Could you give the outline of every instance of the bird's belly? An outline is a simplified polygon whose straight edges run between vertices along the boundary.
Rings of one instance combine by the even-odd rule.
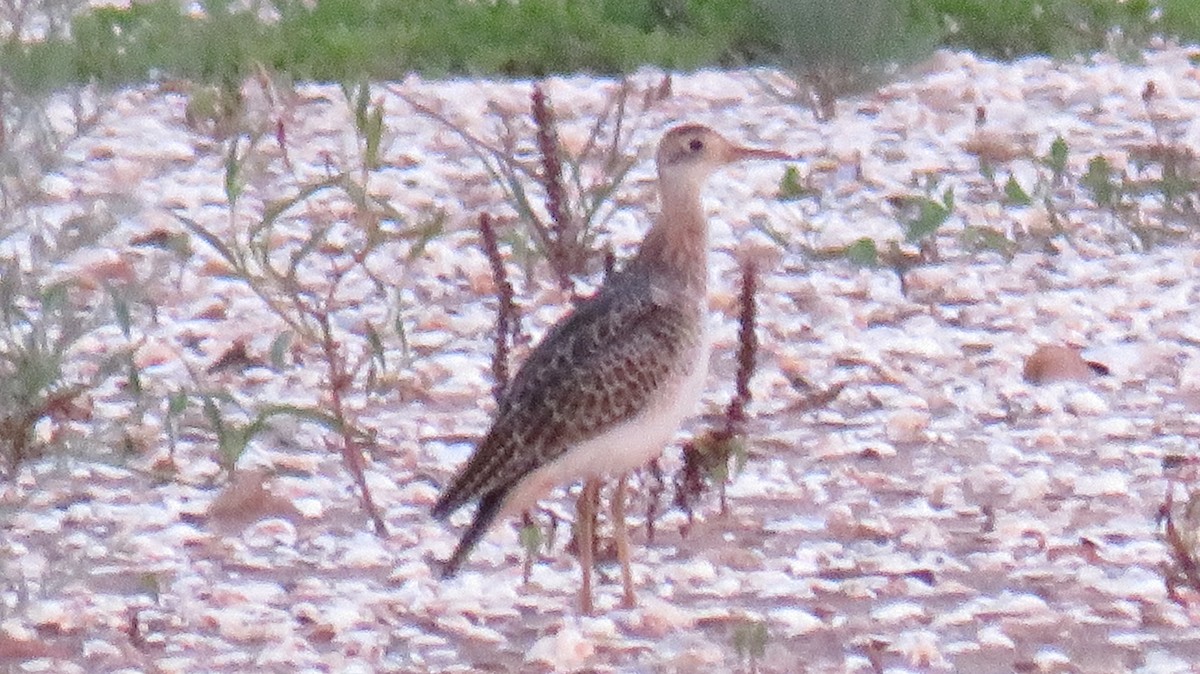
[[[613,474],[621,474],[642,466],[662,452],[679,428],[683,420],[693,413],[702,395],[709,365],[710,345],[707,333],[702,336],[689,359],[693,364],[684,376],[653,397],[646,409],[636,416],[572,448],[550,463],[530,473],[510,493],[503,509],[506,514],[518,513],[528,509],[551,489],[580,479]]]

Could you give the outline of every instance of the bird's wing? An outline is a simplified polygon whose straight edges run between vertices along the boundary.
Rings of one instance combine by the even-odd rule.
[[[611,426],[637,416],[666,381],[690,365],[685,354],[699,338],[686,306],[654,298],[654,293],[645,292],[601,294],[583,304],[547,334],[523,364],[502,399],[493,425],[463,469],[443,492],[432,512],[442,518],[476,497],[509,488],[532,471],[556,459],[574,445],[591,438]]]

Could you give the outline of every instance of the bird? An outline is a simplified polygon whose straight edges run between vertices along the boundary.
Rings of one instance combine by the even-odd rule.
[[[707,330],[708,226],[700,194],[710,175],[721,166],[746,159],[792,159],[789,153],[739,146],[705,125],[691,123],[673,127],[662,136],[655,155],[660,206],[658,215],[628,264],[608,277],[600,288],[553,326],[527,357],[503,393],[488,431],[436,500],[431,515],[443,520],[472,501],[478,501],[474,516],[441,571],[443,578],[455,575],[478,542],[497,518],[523,513],[554,487],[586,479],[576,531],[584,577],[581,599],[585,614],[591,612],[590,585],[592,534],[583,506],[603,475],[622,475],[613,500],[615,535],[625,583],[625,605],[634,604],[623,509],[624,475],[658,456],[699,402],[707,374],[711,344]]]

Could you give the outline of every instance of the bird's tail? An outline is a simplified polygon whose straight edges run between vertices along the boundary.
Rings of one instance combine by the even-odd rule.
[[[499,513],[508,490],[501,489],[484,495],[480,500],[472,522],[462,536],[452,555],[441,567],[441,577],[446,578],[454,576],[473,548],[482,537]],[[438,510],[435,505],[434,514],[438,517]]]

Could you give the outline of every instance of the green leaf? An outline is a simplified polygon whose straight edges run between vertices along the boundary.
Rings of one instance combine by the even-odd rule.
[[[161,592],[161,583],[157,574],[149,572],[144,572],[139,575],[139,584],[144,592],[157,604],[160,600]]]
[[[777,197],[778,201],[789,201],[801,199],[813,195],[814,191],[812,190],[802,182],[800,172],[794,165],[788,165],[785,169],[779,185]]]
[[[203,411],[210,425],[219,438],[224,434],[225,424],[218,406],[210,395],[205,395],[203,401]]]
[[[845,258],[851,263],[857,266],[864,267],[877,267],[879,264],[879,256],[876,242],[872,239],[868,237],[864,237],[857,240],[846,247],[844,251]]]
[[[1066,175],[1068,156],[1068,145],[1061,135],[1057,135],[1055,139],[1052,143],[1048,154],[1043,160],[1044,164],[1051,169],[1054,181],[1060,184]]]
[[[65,311],[67,304],[67,295],[70,283],[66,281],[50,284],[43,291],[41,295],[41,309],[43,316]]]
[[[366,330],[366,337],[371,350],[372,359],[376,361],[381,369],[386,369],[386,350],[383,344],[382,339],[378,331],[370,321],[367,321]]]
[[[519,535],[520,544],[527,554],[532,556],[536,554],[543,544],[544,538],[541,528],[534,524],[534,522],[520,528]]]
[[[233,425],[225,425],[222,432],[218,434],[218,450],[222,459],[221,464],[226,470],[232,472],[249,443],[251,433],[248,428],[243,428]]]
[[[728,440],[732,445],[732,455],[734,459],[734,464],[733,473],[736,475],[741,473],[749,459],[749,447],[744,437],[738,436]]]
[[[402,356],[406,363],[411,357],[411,350],[409,342],[408,335],[405,325],[405,307],[402,299],[399,293],[394,293],[395,301],[394,315],[392,326],[399,340]]]
[[[445,210],[439,209],[427,215],[416,225],[405,232],[404,235],[412,240],[409,252],[406,257],[410,261],[415,260],[423,255],[429,244],[437,237],[445,232],[445,224],[449,217]]]
[[[986,227],[971,226],[964,229],[961,237],[964,247],[972,250],[996,252],[1008,259],[1012,258],[1017,249],[1017,244],[998,230]]]
[[[285,279],[295,279],[301,264],[327,240],[327,236],[331,228],[327,225],[315,226],[310,235],[300,247],[293,251],[290,257],[289,265]],[[268,259],[271,252],[264,247],[262,251],[263,255],[263,266],[270,271],[274,271]]]
[[[214,234],[195,221],[179,214],[175,213],[174,217],[178,220],[193,233],[215,250],[227,262],[232,266],[236,268],[241,268],[240,257]]]
[[[235,205],[242,191],[241,174],[242,163],[244,158],[238,158],[238,148],[240,137],[235,137],[230,143],[225,160],[224,187],[226,197],[231,207]]]
[[[1031,204],[1032,200],[1030,196],[1021,186],[1014,177],[1010,174],[1004,188],[1006,203],[1019,206],[1027,206]]]
[[[136,397],[142,395],[143,389],[140,377],[140,373],[131,357],[129,357],[127,364],[127,377],[128,389],[132,395]]]
[[[943,193],[942,200],[942,204],[947,212],[947,215],[953,211],[955,200],[953,189],[948,187]]]
[[[381,101],[373,107],[370,113],[364,121],[364,126],[361,131],[365,141],[363,164],[369,169],[376,169],[379,165],[379,153],[382,141],[384,112]]]
[[[729,460],[728,448],[722,443],[711,443],[702,447],[702,451],[708,455],[705,462],[709,478],[716,483],[724,483],[729,477]]]
[[[272,342],[270,349],[270,361],[274,370],[279,371],[284,368],[286,351],[291,345],[293,334],[289,331],[284,331],[278,335]]]
[[[20,267],[15,259],[10,259],[0,271],[0,309],[6,323],[23,322],[25,313],[16,303],[21,291],[20,281],[23,277]]]
[[[1096,155],[1089,161],[1087,170],[1080,180],[1081,184],[1089,191],[1093,200],[1098,205],[1104,207],[1110,207],[1114,205],[1118,191],[1113,181],[1113,170],[1105,157],[1101,155]]]
[[[182,413],[186,408],[189,398],[186,391],[180,390],[169,394],[167,412],[169,416],[176,416]]]
[[[366,127],[366,120],[369,103],[369,85],[364,81],[360,80],[355,86],[354,95],[355,99],[354,104],[356,127],[361,130]]]
[[[780,230],[775,228],[767,218],[763,217],[756,217],[751,219],[751,225],[769,238],[777,245],[786,250],[790,245],[789,239],[785,233]]]
[[[951,214],[953,206],[953,193],[948,188],[941,203],[932,199],[926,198],[919,201],[919,213],[916,218],[906,223],[905,242],[910,243],[916,243],[933,234],[944,224]]]
[[[272,201],[267,203],[258,222],[248,230],[249,234],[249,239],[254,240],[260,238],[265,230],[273,226],[281,215],[293,207],[305,201],[320,191],[343,184],[348,178],[347,173],[339,172],[321,180],[304,185],[298,190],[296,194],[289,197]]]
[[[341,433],[343,429],[342,423],[334,416],[316,408],[287,404],[272,404],[263,407],[250,425],[250,436],[254,435],[265,428],[267,423],[272,417],[284,415],[294,417],[300,420],[316,424],[328,430]]]
[[[991,161],[982,157],[979,160],[979,170],[982,177],[990,184],[994,184],[995,180],[995,169]]]
[[[130,339],[131,335],[131,314],[128,303],[122,295],[117,289],[111,286],[106,286],[113,305],[114,316],[123,335],[126,339]]]
[[[746,619],[734,626],[732,633],[732,642],[739,661],[748,658],[754,661],[764,657],[766,645],[769,639],[769,635],[765,622]]]

